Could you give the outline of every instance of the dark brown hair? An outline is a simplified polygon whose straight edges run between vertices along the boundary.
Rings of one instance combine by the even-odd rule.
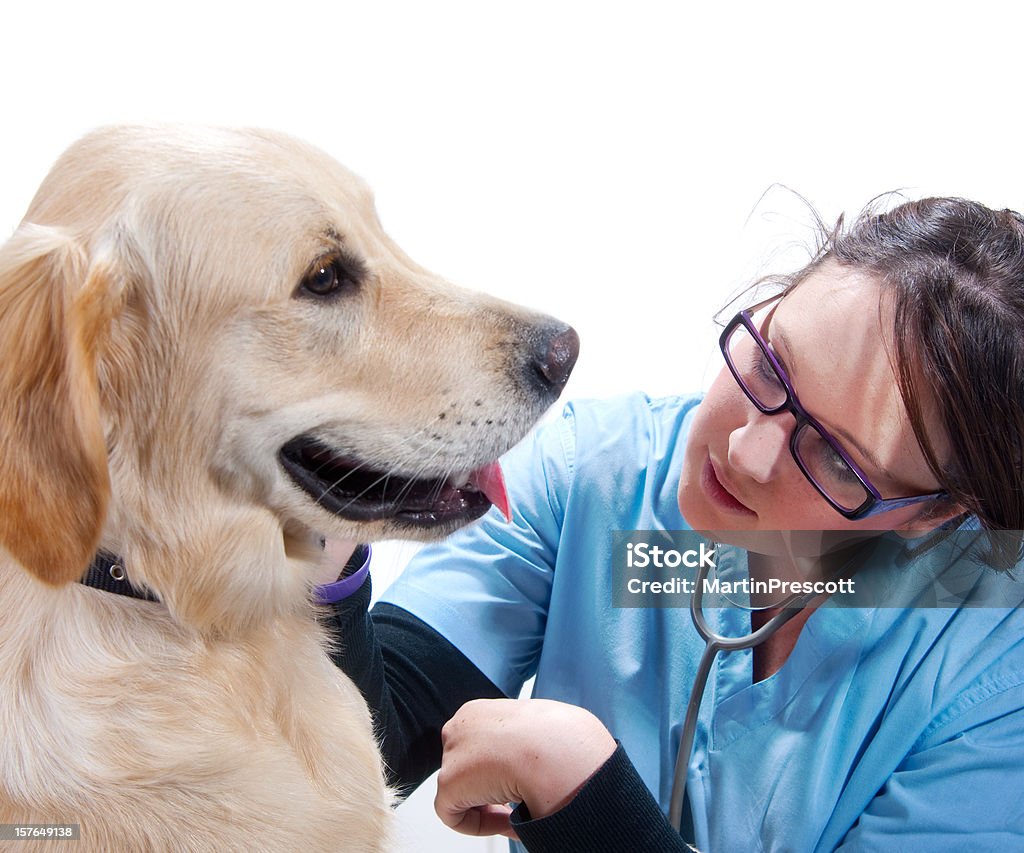
[[[1024,521],[1024,217],[1011,210],[995,211],[975,202],[957,198],[930,198],[907,202],[883,213],[869,208],[847,227],[842,216],[833,228],[823,228],[817,252],[808,265],[784,281],[787,288],[795,287],[823,264],[834,263],[873,274],[887,290],[894,308],[894,351],[891,355],[900,390],[917,440],[934,475],[952,500],[978,519],[985,530],[992,531],[988,561],[997,568],[1010,568],[1020,560]],[[934,411],[950,443],[950,459],[939,459],[925,428],[925,410]]]

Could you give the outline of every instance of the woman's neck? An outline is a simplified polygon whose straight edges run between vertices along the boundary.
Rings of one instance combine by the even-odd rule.
[[[748,568],[751,579],[764,581],[774,579],[793,581],[815,581],[852,575],[869,550],[864,540],[859,540],[818,557],[767,555],[748,551]],[[753,683],[759,682],[771,676],[783,666],[795,646],[804,625],[813,611],[829,597],[823,594],[803,604],[801,611],[787,622],[763,643],[753,648]],[[751,595],[751,606],[763,608],[751,611],[751,630],[757,630],[782,609],[780,595]]]
[[[753,649],[752,661],[753,673],[752,679],[754,683],[767,679],[783,666],[795,646],[803,626],[817,605],[812,604],[805,607],[794,617],[787,622],[765,641]],[[751,612],[751,630],[757,630],[780,610],[773,608]]]

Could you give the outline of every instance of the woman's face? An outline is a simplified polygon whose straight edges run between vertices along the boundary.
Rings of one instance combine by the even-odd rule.
[[[836,438],[885,498],[930,493],[939,489],[914,436],[887,353],[892,351],[892,313],[878,282],[870,275],[827,263],[778,302],[757,313],[753,318],[781,361],[803,406]],[[705,531],[776,530],[912,529],[929,505],[913,505],[853,522],[843,517],[823,499],[801,472],[790,452],[789,439],[796,421],[789,412],[765,416],[749,401],[727,368],[723,368],[698,410],[688,439],[678,496],[681,511],[692,528]],[[945,458],[946,444],[933,416],[926,418],[930,437],[940,458]]]

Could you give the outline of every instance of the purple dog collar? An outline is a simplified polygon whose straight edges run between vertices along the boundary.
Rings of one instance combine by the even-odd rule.
[[[314,602],[319,605],[327,605],[341,601],[358,591],[368,575],[372,552],[370,545],[366,544],[358,546],[343,568],[341,578],[333,583],[314,586]]]

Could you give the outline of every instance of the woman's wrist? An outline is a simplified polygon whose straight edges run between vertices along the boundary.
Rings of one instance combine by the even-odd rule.
[[[616,743],[603,725],[589,710],[547,699],[491,699],[466,702],[441,731],[443,752],[435,809],[445,824],[467,834],[510,834],[507,802],[524,802],[531,814],[540,818],[556,812],[567,804],[615,751]]]
[[[602,723],[588,711],[571,705],[552,703],[552,721],[554,730],[563,732],[564,748],[553,763],[550,759],[541,766],[541,761],[537,761],[537,772],[526,772],[521,783],[523,800],[532,816],[537,819],[548,816],[564,808],[616,751],[617,743]]]
[[[613,753],[563,808],[545,817],[536,817],[522,804],[511,813],[510,827],[529,850],[538,853],[569,853],[576,850],[597,853],[627,850],[640,852],[677,853],[692,850],[669,822],[620,744]]]

